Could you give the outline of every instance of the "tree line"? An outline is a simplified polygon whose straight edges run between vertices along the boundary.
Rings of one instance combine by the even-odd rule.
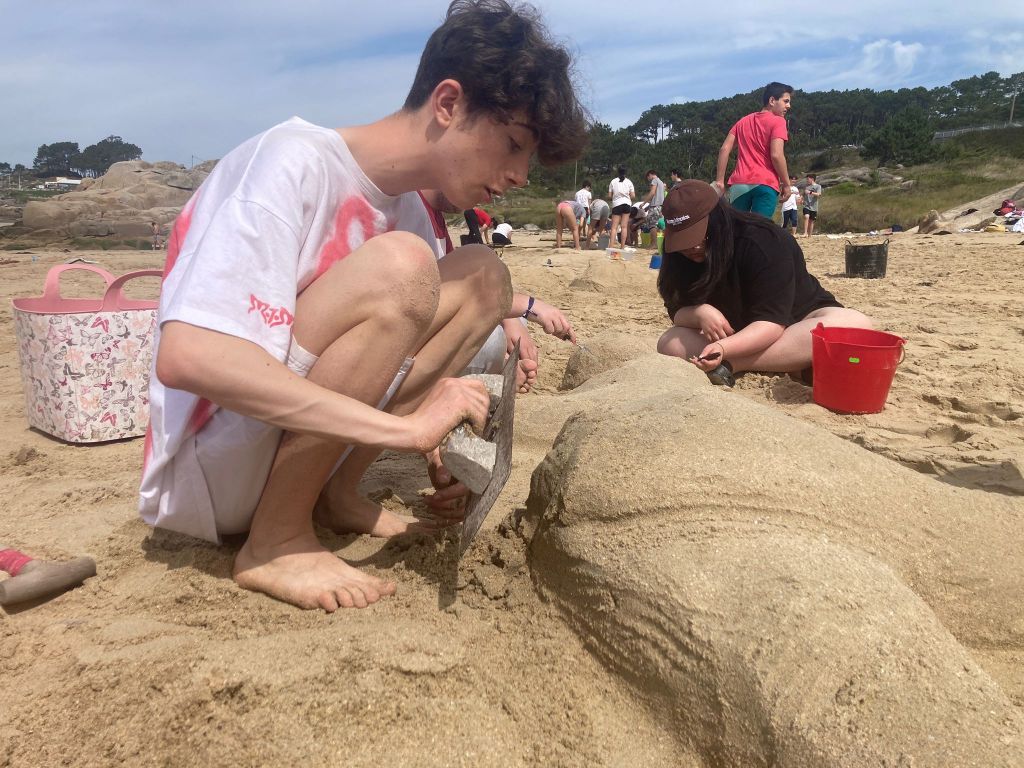
[[[126,142],[120,136],[112,135],[80,150],[78,142],[64,141],[40,145],[30,170],[20,163],[12,167],[8,162],[0,162],[0,174],[7,174],[25,172],[40,178],[55,176],[68,176],[95,177],[103,175],[115,162],[140,159],[144,151],[136,145]]]
[[[848,146],[858,147],[864,156],[885,163],[913,164],[932,160],[937,150],[932,140],[935,131],[1008,122],[1013,109],[1016,123],[1024,117],[1024,71],[1004,78],[994,71],[930,89],[922,87],[877,91],[866,89],[807,92],[797,89],[787,119],[790,138],[785,152],[792,159],[802,154]],[[651,106],[634,124],[617,130],[599,122],[591,128],[589,146],[578,163],[547,169],[536,167],[530,177],[544,186],[566,188],[588,176],[600,179],[611,176],[618,165],[626,165],[635,178],[651,167],[665,176],[672,167],[680,170],[682,177],[713,179],[718,150],[732,125],[741,117],[761,108],[762,86],[753,91],[715,100]],[[791,162],[790,166],[795,172],[799,166]]]

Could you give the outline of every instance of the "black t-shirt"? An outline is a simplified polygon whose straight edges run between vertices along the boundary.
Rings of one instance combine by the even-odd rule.
[[[681,255],[673,257],[681,259],[681,304],[665,303],[671,318],[681,307],[706,302],[721,311],[736,332],[755,321],[768,321],[787,327],[802,319],[813,310],[827,306],[842,306],[807,270],[803,254],[794,237],[787,231],[778,227],[771,229],[737,222],[733,259],[729,271],[707,297],[699,301],[687,300],[688,288],[700,280],[706,264],[693,262]]]

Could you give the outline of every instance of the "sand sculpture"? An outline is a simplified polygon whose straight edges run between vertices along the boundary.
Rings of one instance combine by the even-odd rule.
[[[605,664],[625,678],[710,765],[1024,766],[1021,714],[966,648],[1024,647],[1024,504],[1018,499],[948,487],[772,409],[707,385],[703,375],[680,361],[651,354],[595,377],[577,391],[545,404],[549,424],[566,423],[533,477],[524,525],[534,581]]]

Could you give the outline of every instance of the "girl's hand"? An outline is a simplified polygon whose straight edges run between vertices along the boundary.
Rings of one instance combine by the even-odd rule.
[[[694,313],[700,324],[700,330],[708,341],[717,342],[735,333],[733,329],[723,314],[716,308],[709,304],[702,304],[695,309]]]
[[[723,346],[718,342],[713,342],[705,347],[698,356],[689,357],[690,362],[703,371],[707,372],[713,370],[723,363],[724,359],[725,351]]]

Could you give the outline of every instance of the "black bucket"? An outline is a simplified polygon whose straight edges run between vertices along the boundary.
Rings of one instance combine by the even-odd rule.
[[[886,274],[887,262],[887,256],[889,240],[887,238],[882,244],[855,245],[848,240],[845,249],[845,256],[846,276],[852,278],[884,278]]]

